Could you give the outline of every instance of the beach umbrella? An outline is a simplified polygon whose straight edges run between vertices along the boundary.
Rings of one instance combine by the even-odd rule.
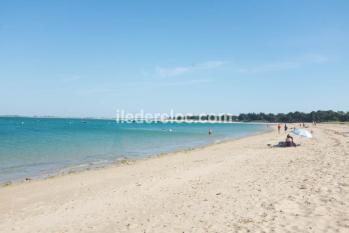
[[[304,129],[300,129],[296,128],[292,131],[293,134],[307,138],[312,138],[312,134],[308,131]]]

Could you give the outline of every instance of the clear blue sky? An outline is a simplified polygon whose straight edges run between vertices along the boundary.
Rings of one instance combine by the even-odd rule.
[[[184,113],[211,113],[269,112],[308,111],[322,109],[349,110],[349,1],[296,1],[292,0],[258,1],[93,1],[86,0],[76,1],[2,1],[0,3],[0,115],[8,114],[107,117],[113,117],[117,108],[132,112],[136,112],[142,109],[147,112],[168,112],[172,109]]]

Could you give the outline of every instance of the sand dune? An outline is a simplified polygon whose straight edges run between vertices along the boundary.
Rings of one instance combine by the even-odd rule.
[[[268,148],[267,143],[275,144],[286,137],[284,133],[279,135],[275,131],[268,133],[188,151],[100,169],[8,186],[0,188],[0,232],[56,232],[175,232],[349,232],[349,125],[319,125],[312,128],[315,137],[311,140],[295,138],[302,146],[294,148]]]

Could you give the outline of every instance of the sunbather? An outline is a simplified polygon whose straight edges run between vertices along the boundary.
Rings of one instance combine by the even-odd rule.
[[[286,138],[286,139],[285,143],[286,147],[296,146],[296,145],[293,140],[293,137],[288,134]]]

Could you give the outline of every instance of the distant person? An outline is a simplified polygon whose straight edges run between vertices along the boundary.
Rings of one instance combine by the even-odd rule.
[[[296,146],[296,145],[293,140],[293,137],[288,134],[287,133],[286,142],[286,147]]]
[[[213,132],[210,128],[208,131],[208,135],[212,135]]]
[[[280,135],[281,126],[279,123],[277,127],[278,128],[278,132]]]
[[[287,132],[288,127],[287,126],[285,123],[284,127],[284,131]]]

